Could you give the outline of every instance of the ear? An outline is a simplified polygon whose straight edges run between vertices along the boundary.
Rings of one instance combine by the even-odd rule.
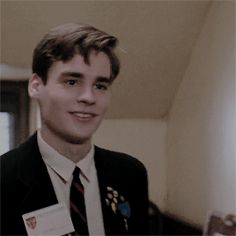
[[[38,98],[41,89],[44,84],[42,80],[38,75],[34,73],[31,77],[28,84],[28,93],[31,98]]]

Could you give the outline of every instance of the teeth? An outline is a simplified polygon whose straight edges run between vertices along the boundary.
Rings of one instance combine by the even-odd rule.
[[[78,116],[76,117],[85,118],[89,118],[93,116],[90,114],[78,113],[74,113],[74,115]]]

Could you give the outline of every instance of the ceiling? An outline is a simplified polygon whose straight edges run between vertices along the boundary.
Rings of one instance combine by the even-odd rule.
[[[15,66],[26,68],[30,68],[32,52],[34,47],[48,29],[59,24],[69,22],[79,22],[91,24],[118,37],[120,42],[118,52],[121,62],[121,73],[113,87],[113,94],[112,105],[107,117],[114,118],[161,118],[167,115],[175,94],[187,67],[191,52],[203,24],[211,1],[196,1],[190,0],[180,1],[176,0],[168,1],[93,1],[46,1],[42,0],[20,1],[5,1],[1,0],[1,62]]]

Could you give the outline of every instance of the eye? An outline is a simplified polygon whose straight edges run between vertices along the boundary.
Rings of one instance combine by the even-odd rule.
[[[102,83],[97,83],[95,86],[96,89],[101,90],[107,90],[109,86],[108,84]]]
[[[73,79],[68,79],[70,80],[66,80],[65,83],[68,85],[72,86],[76,84],[77,84],[77,80]]]

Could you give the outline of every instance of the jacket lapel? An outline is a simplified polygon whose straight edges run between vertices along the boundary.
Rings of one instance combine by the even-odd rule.
[[[20,206],[19,211],[23,214],[39,209],[55,204],[58,202],[45,164],[42,159],[38,146],[37,141],[37,136],[36,134],[30,138],[25,145],[24,154],[20,156],[18,164],[19,166],[18,178],[20,191],[22,194],[22,203]]]
[[[110,154],[108,157],[108,153],[104,150],[98,147],[95,147],[95,163],[97,171],[99,185],[102,208],[103,216],[105,231],[106,235],[118,235],[127,234],[127,232],[125,228],[124,219],[120,215],[115,213],[112,209],[111,205],[106,203],[106,199],[108,198],[109,188],[113,188],[113,186],[116,190],[116,181],[114,181],[113,176],[113,172],[111,168],[112,164],[110,166],[110,159],[112,162],[112,157]]]

